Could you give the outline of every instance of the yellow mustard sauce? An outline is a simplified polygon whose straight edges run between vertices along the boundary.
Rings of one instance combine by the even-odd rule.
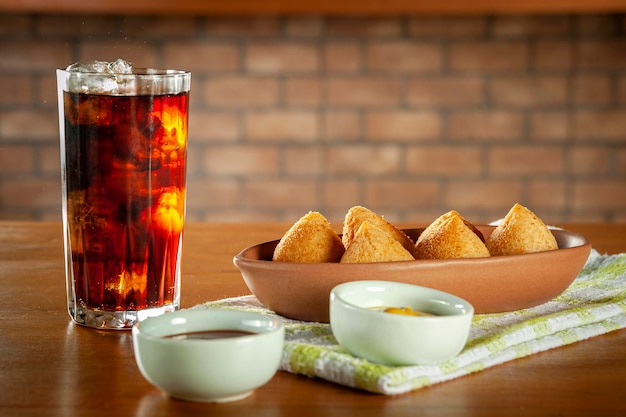
[[[429,313],[414,310],[410,307],[376,307],[372,309],[381,311],[387,313],[403,315],[418,316],[435,316]]]

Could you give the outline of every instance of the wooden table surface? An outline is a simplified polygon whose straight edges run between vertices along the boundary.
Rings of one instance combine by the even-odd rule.
[[[72,324],[66,310],[63,256],[62,227],[56,223],[0,222],[0,416],[189,416],[212,415],[245,416],[332,416],[403,415],[438,416],[618,416],[626,412],[626,329],[496,366],[481,372],[398,396],[371,394],[316,379],[280,372],[267,384],[246,399],[234,403],[210,404],[184,402],[168,398],[141,376],[134,359],[130,332],[97,331]],[[182,303],[185,308],[206,301],[250,293],[232,262],[232,256],[245,247],[259,242],[279,238],[289,225],[281,224],[189,224],[186,229],[183,260]],[[626,253],[626,225],[592,225],[570,224],[562,227],[585,235],[601,253]]]

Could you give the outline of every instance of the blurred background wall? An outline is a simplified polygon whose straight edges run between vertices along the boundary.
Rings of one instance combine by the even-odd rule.
[[[320,17],[240,17],[74,16],[0,13],[0,219],[60,220],[60,175],[55,70],[78,60],[124,58],[138,65],[192,70],[188,178],[188,220],[193,221],[294,221],[310,210],[320,211],[332,221],[340,221],[349,207],[360,203],[395,221],[426,222],[453,208],[475,223],[502,217],[516,201],[529,207],[548,222],[626,222],[626,17],[620,14],[592,15],[346,18]]]

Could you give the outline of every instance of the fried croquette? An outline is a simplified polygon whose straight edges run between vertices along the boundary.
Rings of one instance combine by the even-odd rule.
[[[360,206],[353,206],[347,213],[344,220],[342,240],[345,248],[349,247],[354,239],[357,232],[362,223],[366,221],[388,233],[408,251],[413,254],[415,248],[415,244],[408,235],[386,220],[380,215],[367,208]]]
[[[389,232],[378,227],[366,220],[361,223],[350,244],[347,248],[341,259],[341,263],[389,262],[394,261],[414,260],[414,256],[401,245]]]
[[[510,210],[501,223],[495,228],[490,236],[486,240],[486,245],[492,256],[511,255],[544,251],[559,249],[555,237],[541,219],[536,216],[531,210],[517,203]]]
[[[321,214],[317,212],[309,212],[292,225],[291,227],[280,240],[273,253],[273,261],[285,262],[306,263],[339,262],[344,252],[344,247],[340,237],[332,228],[327,219]]]
[[[476,258],[489,257],[490,254],[482,239],[482,234],[475,233],[476,228],[466,220],[457,212],[453,210],[434,220],[420,235],[417,240],[415,247],[415,255],[416,259],[438,259],[461,258]]]

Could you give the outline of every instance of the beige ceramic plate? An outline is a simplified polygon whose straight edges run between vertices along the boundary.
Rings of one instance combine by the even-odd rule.
[[[529,254],[468,259],[428,260],[360,264],[322,263],[315,264],[272,262],[271,258],[278,240],[272,241],[249,247],[234,257],[234,264],[240,271],[249,289],[264,305],[283,316],[299,320],[329,322],[329,294],[336,285],[349,281],[362,280],[384,280],[401,282],[424,286],[451,293],[468,301],[473,305],[476,314],[512,311],[538,305],[548,301],[559,295],[571,284],[583,267],[590,253],[591,245],[583,236],[563,230],[552,230],[560,249]],[[486,238],[495,226],[476,226]],[[408,229],[404,231],[415,240],[423,229]]]

